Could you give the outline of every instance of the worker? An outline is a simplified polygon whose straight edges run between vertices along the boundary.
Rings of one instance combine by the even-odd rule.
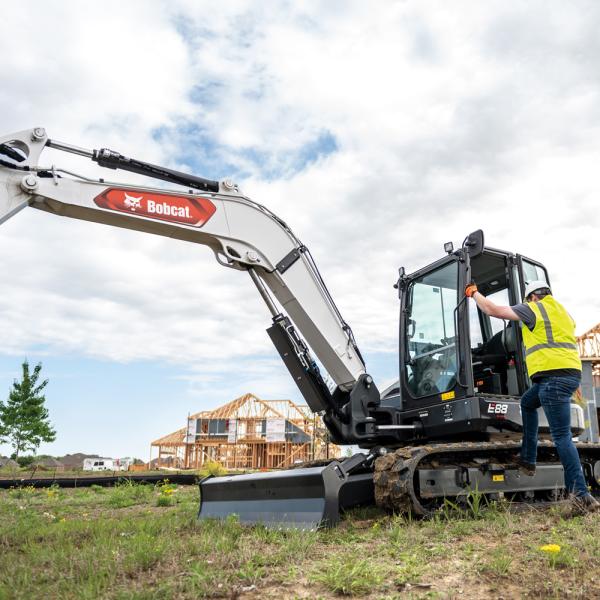
[[[549,424],[551,434],[564,470],[565,487],[569,493],[574,510],[579,513],[600,510],[600,503],[590,494],[586,485],[579,456],[571,436],[571,397],[580,385],[582,368],[575,337],[575,323],[565,308],[553,297],[549,284],[545,281],[538,280],[527,283],[524,302],[513,306],[499,306],[479,292],[475,283],[469,284],[465,290],[465,295],[474,299],[479,309],[489,316],[512,321],[521,321],[527,368],[532,385],[521,398],[521,409],[523,425],[523,438],[520,456],[515,459],[520,470],[530,476],[535,475],[538,437],[538,408],[542,406]]]

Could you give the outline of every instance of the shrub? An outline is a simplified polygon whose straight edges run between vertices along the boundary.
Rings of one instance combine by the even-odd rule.
[[[208,475],[217,477],[218,476],[222,476],[227,474],[227,470],[223,466],[222,464],[216,461],[207,461],[204,465],[200,472],[204,476],[208,476]]]
[[[170,496],[162,494],[160,494],[157,499],[157,501],[156,505],[159,507],[165,507],[172,506],[174,503],[174,499]]]
[[[33,462],[35,460],[35,456],[31,455],[32,456],[20,456],[15,459],[21,468],[25,468],[30,466]]]
[[[160,493],[157,502],[157,506],[172,506],[175,502],[174,494],[177,492],[177,486],[166,482],[159,486]]]

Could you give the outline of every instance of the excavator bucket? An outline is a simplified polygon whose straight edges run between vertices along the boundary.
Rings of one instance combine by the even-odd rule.
[[[205,478],[200,484],[201,501],[199,519],[213,518],[222,519],[235,514],[242,524],[261,524],[269,528],[286,529],[315,530],[320,527],[331,527],[339,522],[341,510],[360,505],[372,504],[374,500],[373,475],[370,469],[362,469],[352,472],[344,468],[344,463],[333,461],[329,465],[250,474]]]

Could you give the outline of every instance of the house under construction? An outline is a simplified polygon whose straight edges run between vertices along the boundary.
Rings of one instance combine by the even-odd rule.
[[[288,467],[298,462],[338,457],[340,453],[340,448],[328,442],[327,432],[319,417],[311,413],[307,406],[297,405],[289,400],[263,400],[252,394],[246,394],[215,410],[199,412],[188,417],[187,426],[152,442],[151,453],[157,448],[159,453],[155,463],[158,467],[200,468],[208,461],[218,462],[228,469],[267,469]]]

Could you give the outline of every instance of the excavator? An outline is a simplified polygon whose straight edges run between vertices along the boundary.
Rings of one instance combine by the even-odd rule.
[[[395,287],[399,298],[399,370],[397,383],[381,391],[368,371],[351,329],[336,306],[310,252],[285,222],[261,205],[244,196],[232,180],[215,181],[137,160],[109,149],[89,150],[50,139],[43,127],[0,136],[0,224],[29,207],[57,215],[164,236],[208,246],[221,266],[247,273],[272,316],[267,333],[310,409],[322,417],[333,443],[358,446],[362,450],[347,458],[284,470],[205,478],[200,483],[200,518],[224,518],[235,513],[242,523],[260,523],[273,528],[313,529],[338,523],[341,510],[372,503],[391,511],[430,515],[448,500],[463,502],[475,491],[489,498],[506,498],[514,502],[553,503],[564,494],[564,474],[553,443],[547,439],[540,442],[536,475],[524,476],[515,463],[522,430],[519,397],[529,386],[520,329],[516,324],[488,318],[463,292],[467,283],[475,279],[481,292],[502,304],[517,304],[523,296],[526,283],[535,280],[551,281],[543,264],[516,253],[486,247],[481,229],[468,235],[459,249],[447,242],[442,258],[410,274],[400,267]],[[178,185],[179,190],[108,182],[104,178],[92,179],[39,161],[46,147],[91,159],[103,168],[123,170]],[[600,494],[600,443],[576,442],[588,486],[594,495]],[[576,404],[571,405],[571,426],[574,437],[584,430],[583,410]],[[546,417],[540,411],[540,433],[549,435]]]

